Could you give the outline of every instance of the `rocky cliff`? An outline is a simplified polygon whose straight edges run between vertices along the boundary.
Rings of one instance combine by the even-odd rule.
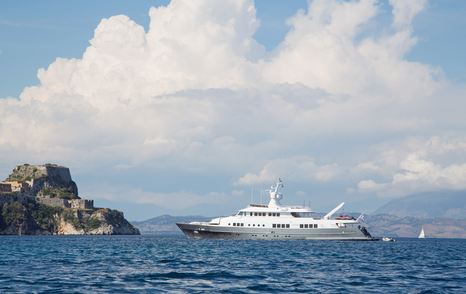
[[[0,234],[47,235],[51,234],[66,235],[82,235],[139,234],[139,231],[126,220],[122,212],[105,208],[94,208],[92,200],[79,199],[77,186],[72,179],[68,168],[52,164],[40,165],[31,165],[25,164],[15,168],[8,178],[2,184],[4,189],[0,194]],[[11,189],[6,188],[9,184]]]

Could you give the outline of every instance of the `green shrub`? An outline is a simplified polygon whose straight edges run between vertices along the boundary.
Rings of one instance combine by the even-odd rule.
[[[53,198],[67,199],[68,200],[75,199],[77,198],[73,193],[69,191],[65,188],[47,187],[43,187],[39,193],[39,194]]]
[[[56,225],[56,222],[55,215],[59,214],[62,210],[62,208],[49,206],[40,204],[36,204],[32,210],[32,216],[33,218],[40,227],[45,228],[49,228]]]
[[[19,202],[10,202],[12,203],[7,203],[3,206],[2,210],[2,214],[3,222],[7,225],[14,225],[18,226],[24,222],[26,218],[24,206]]]
[[[102,223],[98,218],[94,217],[90,217],[84,222],[85,228],[85,230],[88,231],[96,229],[100,227]]]
[[[83,229],[84,227],[80,220],[79,219],[74,213],[74,211],[69,209],[65,209],[62,215],[64,220],[67,222],[72,224],[74,228],[79,229]]]

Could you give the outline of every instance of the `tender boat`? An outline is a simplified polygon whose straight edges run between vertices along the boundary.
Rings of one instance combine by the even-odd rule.
[[[393,242],[396,240],[394,238],[388,237],[384,237],[383,236],[382,241],[387,242]]]
[[[177,223],[177,225],[183,232],[187,236],[191,238],[242,239],[265,239],[269,240],[294,239],[327,240],[357,240],[366,241],[377,240],[370,235],[362,221],[363,217],[361,214],[357,219],[347,216],[332,218],[335,213],[343,207],[343,202],[321,218],[315,216],[313,212],[309,207],[301,206],[285,206],[280,203],[284,196],[278,190],[283,187],[282,181],[280,180],[270,188],[269,192],[270,198],[268,205],[258,204],[251,204],[247,207],[238,211],[235,215],[224,217],[215,218],[208,222]]]

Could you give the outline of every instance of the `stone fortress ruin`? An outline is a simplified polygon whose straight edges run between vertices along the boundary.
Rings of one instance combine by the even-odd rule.
[[[94,209],[93,200],[81,199],[78,195],[78,191],[77,186],[71,177],[69,168],[53,164],[35,165],[24,164],[16,167],[6,180],[0,182],[0,203],[10,202],[28,198],[35,198],[36,201],[45,205],[56,207],[76,209]]]

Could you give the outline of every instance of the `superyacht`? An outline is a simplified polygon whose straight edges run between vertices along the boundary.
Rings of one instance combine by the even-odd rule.
[[[297,239],[324,240],[361,240],[366,241],[375,240],[366,229],[362,222],[363,216],[361,215],[356,219],[350,216],[342,215],[333,218],[334,214],[343,207],[344,203],[340,204],[331,211],[322,217],[317,217],[309,207],[303,206],[285,206],[280,203],[284,196],[278,190],[283,187],[281,179],[272,187],[269,191],[270,201],[268,205],[256,204],[251,204],[247,207],[238,211],[235,215],[231,216],[215,218],[208,222],[177,223],[177,226],[183,231],[185,235],[191,238],[202,239],[206,238],[219,239],[266,239],[270,240]]]

